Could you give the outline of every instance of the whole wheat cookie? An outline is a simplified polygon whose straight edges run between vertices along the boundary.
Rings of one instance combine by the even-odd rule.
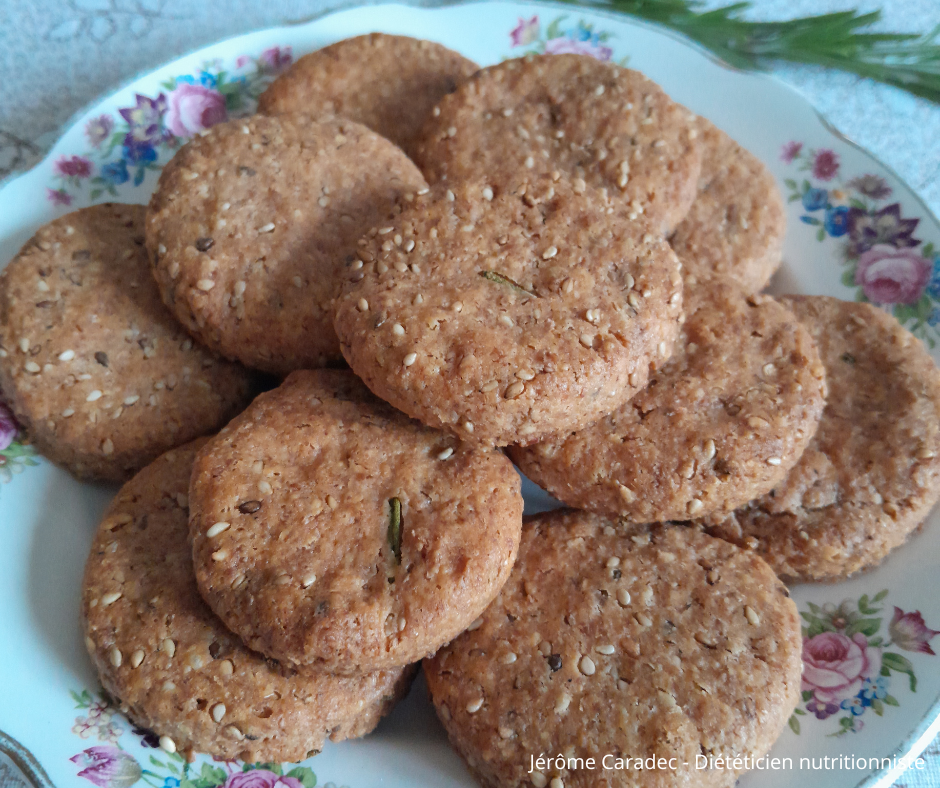
[[[667,359],[681,320],[682,284],[678,261],[669,247],[640,220],[630,220],[626,207],[599,191],[546,178],[510,192],[475,181],[436,189],[359,247],[359,256],[346,270],[347,285],[337,304],[335,325],[348,364],[377,395],[424,423],[449,430],[461,438],[494,445],[525,444],[583,427],[621,405],[646,385],[650,367]]]
[[[760,160],[707,120],[699,118],[698,127],[702,142],[702,167],[698,183],[698,193],[689,211],[670,238],[672,246],[688,271],[705,276],[717,274],[729,277],[750,293],[759,291],[767,284],[781,263],[786,224],[784,203],[774,177]]]
[[[220,360],[191,340],[166,309],[150,273],[143,241],[144,207],[134,205],[103,204],[70,213],[40,228],[0,275],[0,390],[39,451],[81,478],[123,481],[164,451],[219,428],[246,405],[254,392],[250,374],[242,367]]]
[[[731,788],[740,772],[730,768],[695,768],[705,758],[758,758],[770,749],[799,700],[802,638],[796,606],[766,563],[753,554],[683,526],[623,527],[586,512],[558,511],[526,519],[516,567],[502,591],[478,622],[423,665],[433,702],[452,744],[484,786],[648,787],[691,786]],[[637,764],[653,757],[658,768]],[[551,758],[551,767],[537,761]]]
[[[387,138],[410,154],[415,137],[435,104],[479,69],[478,65],[454,51],[434,42],[402,36],[374,33],[345,39],[302,57],[268,87],[259,99],[258,112],[273,114],[304,112],[313,115],[338,115],[360,123]]]
[[[121,489],[99,526],[86,567],[82,591],[82,613],[86,645],[105,687],[132,721],[157,733],[164,749],[185,753],[206,752],[222,760],[297,761],[316,753],[328,738],[334,741],[364,736],[407,690],[414,670],[400,669],[352,677],[292,670],[247,649],[203,603],[196,586],[188,537],[187,493],[194,457],[204,438],[162,455]]]
[[[830,395],[816,434],[798,463],[775,489],[726,517],[706,520],[710,533],[751,548],[767,560],[781,577],[797,580],[836,580],[879,563],[891,550],[901,545],[926,517],[940,495],[940,372],[922,344],[891,316],[870,305],[817,296],[790,296],[782,299],[813,336],[825,367]]]
[[[812,338],[791,312],[767,296],[747,296],[730,282],[718,280],[706,288],[685,288],[687,315],[672,357],[630,401],[587,428],[566,437],[509,452],[524,474],[570,506],[620,516],[634,523],[687,519],[715,512],[727,512],[772,489],[796,463],[815,432],[825,404],[825,371]]]
[[[671,230],[682,220],[695,198],[701,163],[700,143],[692,115],[641,73],[586,56],[563,54],[525,57],[482,69],[436,106],[422,131],[416,147],[416,160],[430,182],[457,182],[486,175],[493,186],[512,187],[525,178],[558,171],[619,196],[635,214],[643,214],[658,233]]]
[[[276,117],[257,116],[216,125],[183,146],[164,169],[148,210],[146,236],[155,275],[165,301],[188,330],[222,355],[276,375],[342,360],[332,325],[332,305],[342,265],[351,257],[361,234],[394,218],[403,203],[426,185],[418,170],[396,146],[361,125],[341,119],[312,120],[300,115]]]
[[[497,451],[463,444],[446,434],[419,425],[373,397],[357,378],[345,370],[292,373],[279,389],[261,396],[201,452],[195,463],[190,493],[191,531],[197,579],[205,600],[249,646],[283,661],[346,674],[394,667],[421,659],[454,637],[480,614],[508,577],[518,547],[522,510],[519,478],[508,459]]]

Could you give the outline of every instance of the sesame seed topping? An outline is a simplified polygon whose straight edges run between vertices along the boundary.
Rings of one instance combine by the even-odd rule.
[[[526,168],[533,168],[534,166],[534,159],[532,156],[528,156],[525,160],[524,164]]]
[[[703,449],[706,459],[711,459],[715,456],[716,452],[716,447],[714,441],[710,439],[705,442]]]
[[[633,308],[637,308],[639,305],[639,298],[637,294],[633,292],[630,292],[627,297],[628,304]]]
[[[512,728],[505,726],[500,726],[498,730],[501,738],[507,739],[512,737],[514,732]]]
[[[601,654],[606,655],[611,655],[615,653],[615,646],[608,644],[596,646],[595,651]]]
[[[483,698],[478,698],[467,703],[466,707],[466,711],[471,714],[476,712],[482,707],[484,702]]]
[[[694,498],[688,502],[687,509],[689,514],[694,515],[701,511],[705,507],[702,501],[696,498]]]
[[[28,338],[24,337],[19,340],[19,346],[20,350],[24,353],[28,352],[30,348],[30,342]]]
[[[224,675],[232,675],[234,670],[233,663],[229,660],[223,660],[220,664],[220,673]]]
[[[61,415],[64,419],[65,418],[71,417],[75,413],[74,409],[70,408],[66,408],[66,409],[62,411]]]
[[[764,374],[769,376],[775,373],[776,369],[775,365],[773,363],[769,363],[763,366],[763,370]]]
[[[633,503],[636,499],[636,495],[634,491],[630,488],[622,484],[618,484],[619,493],[626,503]]]
[[[505,392],[504,397],[507,399],[514,399],[520,396],[525,390],[525,383],[522,381],[517,381],[509,385]]]
[[[595,88],[594,92],[596,96],[602,96],[605,91],[605,87],[602,83]]]
[[[568,694],[562,694],[556,701],[554,708],[554,711],[559,714],[565,713],[568,709],[570,704],[571,698]]]
[[[606,565],[607,568],[613,568],[619,566],[621,562],[620,558],[616,556],[612,556],[607,560]]]
[[[548,783],[548,778],[542,773],[537,771],[533,771],[530,778],[532,785],[536,788],[545,788]]]
[[[206,292],[210,291],[215,285],[214,281],[210,279],[200,279],[196,284],[197,289],[201,291]]]
[[[101,601],[103,606],[108,606],[116,601],[121,598],[122,594],[121,592],[110,592],[102,596]]]
[[[144,652],[142,650],[138,649],[131,654],[130,663],[132,668],[137,668],[142,662],[145,656]]]
[[[24,368],[27,372],[35,374],[40,372],[41,368],[36,362],[32,361],[27,361],[24,366]]]
[[[317,578],[315,574],[311,573],[303,578],[301,584],[303,588],[307,588],[314,584]]]
[[[214,721],[217,723],[221,722],[226,712],[226,706],[222,703],[218,703],[213,706],[211,710],[211,715]]]
[[[264,480],[258,481],[258,491],[265,495],[272,493],[272,487],[268,481]]]
[[[411,352],[404,357],[403,362],[404,367],[410,367],[416,362],[417,358],[417,353]]]
[[[534,379],[536,375],[534,371],[526,369],[524,370],[519,370],[515,373],[515,377],[521,380],[526,381],[530,381]]]
[[[160,748],[166,752],[171,754],[176,752],[176,745],[174,741],[169,737],[164,735],[159,737],[159,744]]]
[[[465,421],[462,426],[465,431],[471,433],[474,431],[474,424],[469,421]]]
[[[116,668],[121,666],[123,659],[121,651],[117,647],[112,647],[109,653],[109,659],[112,666]]]
[[[504,325],[508,327],[513,327],[514,323],[511,317],[504,314],[499,317],[499,322]]]
[[[642,613],[635,614],[635,619],[640,625],[644,627],[648,627],[652,625],[652,620],[646,614]]]
[[[225,549],[221,549],[212,553],[211,556],[212,560],[217,562],[225,560],[229,554]]]
[[[88,394],[86,398],[86,402],[92,402],[96,401],[102,397],[102,391],[95,389]]]
[[[599,322],[601,314],[599,309],[590,309],[586,311],[585,317],[588,321],[595,324]]]
[[[404,244],[403,248],[407,252],[412,251],[415,247],[415,241],[412,239],[408,239]]]
[[[69,349],[69,350],[64,351],[58,355],[58,360],[65,362],[73,360],[75,358],[75,354],[73,350]]]
[[[482,626],[483,622],[482,617],[475,619],[467,628],[467,631],[474,631],[478,629]]]
[[[668,346],[666,341],[660,342],[658,347],[659,355],[663,357],[667,356],[668,352]]]
[[[628,379],[630,385],[635,387],[638,386],[640,378],[639,374],[636,372],[631,372]]]
[[[112,440],[109,438],[102,443],[101,448],[103,454],[108,455],[112,454],[114,450],[114,446]]]
[[[588,349],[592,349],[594,341],[594,336],[586,333],[582,333],[579,338],[579,341],[581,345]]]
[[[360,298],[357,304],[358,310],[362,312],[366,312],[369,310],[369,306],[368,301],[364,298]]]
[[[398,336],[401,336],[405,334],[405,330],[403,326],[399,323],[395,323],[392,327],[392,333]]]
[[[494,193],[491,187],[487,186],[483,189],[482,193],[485,200],[490,201],[494,198]]]
[[[502,656],[500,660],[501,664],[511,664],[517,661],[517,655],[513,652],[508,652]]]
[[[558,251],[557,247],[553,245],[547,248],[542,254],[542,259],[549,259],[553,258],[557,255]]]
[[[247,282],[240,280],[235,283],[233,290],[234,294],[238,297],[244,294],[247,286]]]
[[[442,461],[447,459],[453,455],[454,451],[452,447],[448,447],[442,451],[437,455],[437,459]]]
[[[209,538],[213,538],[222,533],[230,527],[230,523],[220,521],[212,525],[206,532],[206,536]]]
[[[268,233],[272,232],[275,228],[275,224],[272,222],[270,222],[257,229],[259,233]]]
[[[756,626],[760,624],[760,618],[758,614],[751,606],[745,605],[744,609],[744,613],[746,618],[751,625]]]
[[[651,586],[647,585],[642,594],[642,600],[645,605],[651,606],[653,602],[654,594],[653,590]]]
[[[756,416],[752,416],[747,418],[747,424],[752,428],[756,429],[764,427],[769,426],[769,422],[765,419]]]
[[[170,638],[164,638],[161,642],[160,649],[165,653],[171,658],[175,655],[176,649],[176,645],[174,641]]]
[[[43,279],[39,279],[37,282],[37,289],[43,292],[48,292],[50,288],[47,282]]]
[[[328,506],[332,509],[336,509],[338,505],[338,502],[332,494],[328,494],[325,499]]]
[[[766,462],[770,465],[774,466],[778,466],[782,464],[782,459],[778,457],[769,457]]]
[[[587,676],[591,676],[594,675],[596,668],[594,661],[589,657],[585,655],[579,660],[579,669],[581,673]]]
[[[302,278],[298,275],[292,277],[292,283],[295,287],[300,288],[303,286],[303,282]]]

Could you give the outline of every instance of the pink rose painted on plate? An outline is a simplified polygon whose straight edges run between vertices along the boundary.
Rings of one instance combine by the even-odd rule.
[[[581,41],[565,36],[547,41],[545,45],[545,53],[550,54],[573,54],[586,55],[602,61],[609,61],[612,55],[612,49],[606,46],[595,44],[589,41]]]
[[[235,772],[230,775],[224,784],[224,788],[275,788],[279,785],[288,788],[304,788],[302,782],[294,777],[279,775],[269,770],[260,768],[242,772]]]
[[[520,18],[517,26],[510,33],[511,41],[513,47],[520,46],[526,46],[538,40],[540,32],[540,25],[538,16],[537,15],[528,20]]]
[[[69,759],[84,768],[77,775],[88,780],[100,788],[129,788],[141,778],[142,774],[141,768],[135,759],[127,753],[114,745],[107,744],[91,747]]]
[[[827,181],[835,177],[838,172],[840,164],[838,155],[831,150],[827,149],[819,149],[815,154],[812,165],[812,173],[814,177],[820,180]]]
[[[881,305],[892,304],[915,304],[920,300],[930,280],[933,264],[911,248],[898,248],[885,244],[878,244],[862,254],[859,258],[855,274],[855,283],[862,287],[865,297],[873,303]]]
[[[194,84],[181,83],[168,96],[169,105],[165,120],[166,125],[172,134],[178,137],[188,137],[227,119],[225,99],[217,90]]]
[[[940,633],[927,627],[921,613],[917,611],[905,613],[898,607],[894,605],[894,615],[889,625],[889,632],[895,645],[903,650],[933,655],[936,655],[929,643],[932,638]]]
[[[802,679],[802,691],[814,691],[816,699],[822,702],[837,701],[855,694],[862,685],[864,677],[876,673],[878,669],[872,666],[872,654],[864,635],[857,633],[851,638],[837,632],[825,632],[804,640],[803,651],[804,669]]]

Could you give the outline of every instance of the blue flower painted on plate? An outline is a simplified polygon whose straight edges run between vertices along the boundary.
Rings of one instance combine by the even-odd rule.
[[[829,207],[826,211],[824,225],[826,232],[833,237],[839,237],[846,234],[848,230],[848,222],[849,208],[845,206],[840,206],[836,207]]]
[[[810,188],[802,195],[802,204],[807,211],[814,211],[826,208],[829,196],[827,189],[815,188]]]

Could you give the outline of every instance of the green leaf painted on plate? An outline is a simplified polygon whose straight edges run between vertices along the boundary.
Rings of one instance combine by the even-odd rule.
[[[916,692],[917,683],[913,668],[913,664],[905,657],[899,654],[892,652],[885,652],[882,656],[882,675],[889,675],[885,670],[907,674],[909,678],[910,688],[912,692]]]
[[[789,726],[795,734],[799,735],[801,731],[800,723],[795,715],[791,715],[788,722]]]
[[[317,781],[315,773],[308,767],[295,767],[284,776],[289,777],[299,780],[305,788],[315,788]]]

